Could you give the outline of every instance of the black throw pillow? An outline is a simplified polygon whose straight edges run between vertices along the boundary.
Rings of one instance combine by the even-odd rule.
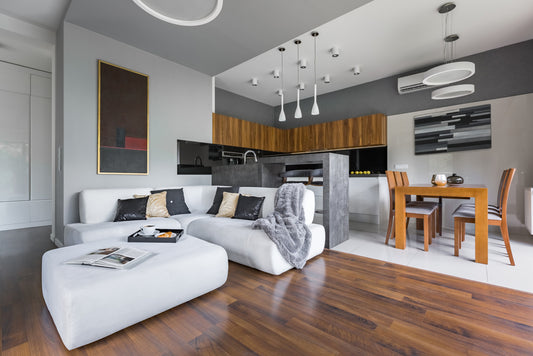
[[[166,199],[166,206],[168,211],[170,215],[186,214],[190,214],[190,211],[184,199],[183,187],[178,189],[169,189],[155,190],[151,191],[152,194],[161,192],[165,191],[167,192]]]
[[[118,199],[117,211],[115,216],[114,221],[145,220],[146,220],[146,208],[148,200],[148,196],[143,198],[123,199]]]
[[[248,196],[244,195],[239,195],[238,203],[233,218],[243,219],[250,220],[257,220],[259,216],[263,202],[264,202],[265,197]]]
[[[220,207],[220,205],[223,199],[223,192],[234,193],[238,193],[239,187],[217,187],[217,191],[216,191],[212,206],[210,208],[207,212],[207,214],[211,214],[215,215],[217,214]]]

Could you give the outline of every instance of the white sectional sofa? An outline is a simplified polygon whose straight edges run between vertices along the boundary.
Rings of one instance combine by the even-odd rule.
[[[132,198],[134,194],[150,194],[151,188],[105,189],[93,189],[81,191],[79,198],[80,223],[66,225],[64,236],[65,246],[104,240],[124,241],[143,224],[154,224],[159,228],[183,228],[187,234],[224,247],[230,260],[271,274],[278,275],[292,268],[281,255],[275,245],[262,230],[255,230],[251,228],[252,221],[217,217],[206,213],[212,205],[217,186],[185,186],[183,187],[165,187],[156,189],[170,189],[183,188],[184,200],[192,214],[175,215],[168,218],[151,218],[144,220],[113,222],[118,200]],[[305,221],[312,233],[312,240],[307,259],[317,256],[323,251],[325,243],[325,231],[322,225],[313,224],[315,202],[314,193],[307,189],[303,201]],[[274,211],[274,200],[277,188],[251,187],[241,187],[238,193],[265,197],[260,217],[265,217]]]

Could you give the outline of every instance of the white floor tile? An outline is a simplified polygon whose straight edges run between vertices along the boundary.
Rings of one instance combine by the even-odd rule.
[[[474,236],[468,235],[463,243],[458,257],[453,256],[454,250],[453,231],[444,231],[442,236],[434,239],[427,252],[423,250],[424,244],[423,233],[416,231],[414,223],[410,225],[407,236],[407,246],[405,250],[394,249],[395,240],[390,240],[389,245],[385,245],[386,227],[376,225],[350,222],[350,239],[332,249],[344,252],[440,273],[520,290],[533,293],[533,279],[531,275],[533,271],[533,238],[529,235],[511,234],[511,246],[516,265],[511,267],[504,244],[499,234],[490,234],[488,247],[489,253],[489,261],[488,265],[474,263],[475,257],[475,245]]]

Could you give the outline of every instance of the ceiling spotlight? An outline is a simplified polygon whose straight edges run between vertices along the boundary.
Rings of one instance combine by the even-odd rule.
[[[276,78],[276,79],[280,77],[280,70],[277,68],[273,70],[273,74],[272,72],[274,78]]]
[[[304,90],[305,88],[305,83],[301,82],[300,82],[298,86],[298,87],[300,90]]]
[[[340,55],[340,51],[338,46],[333,46],[335,47],[332,47],[330,51],[333,58],[335,58],[339,56]]]
[[[299,64],[301,69],[305,69],[307,66],[307,60],[304,58],[300,60]]]
[[[330,77],[330,75],[328,74],[326,74],[323,79],[324,83],[329,83],[331,82]]]
[[[283,91],[280,89],[279,88],[276,92],[276,93],[278,96],[282,96],[283,95]]]
[[[361,72],[360,66],[358,65],[356,65],[353,69],[353,74],[355,75],[359,75]]]
[[[252,86],[258,86],[258,79],[256,78],[252,78],[252,81],[251,79]]]

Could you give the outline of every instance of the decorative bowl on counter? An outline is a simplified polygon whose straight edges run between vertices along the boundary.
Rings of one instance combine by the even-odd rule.
[[[451,177],[450,175],[447,179],[447,183],[453,185],[457,185],[465,183],[463,177],[456,175],[456,173],[453,173]]]
[[[434,174],[432,177],[431,183],[434,185],[441,186],[445,186],[447,183],[447,179],[445,174]]]

